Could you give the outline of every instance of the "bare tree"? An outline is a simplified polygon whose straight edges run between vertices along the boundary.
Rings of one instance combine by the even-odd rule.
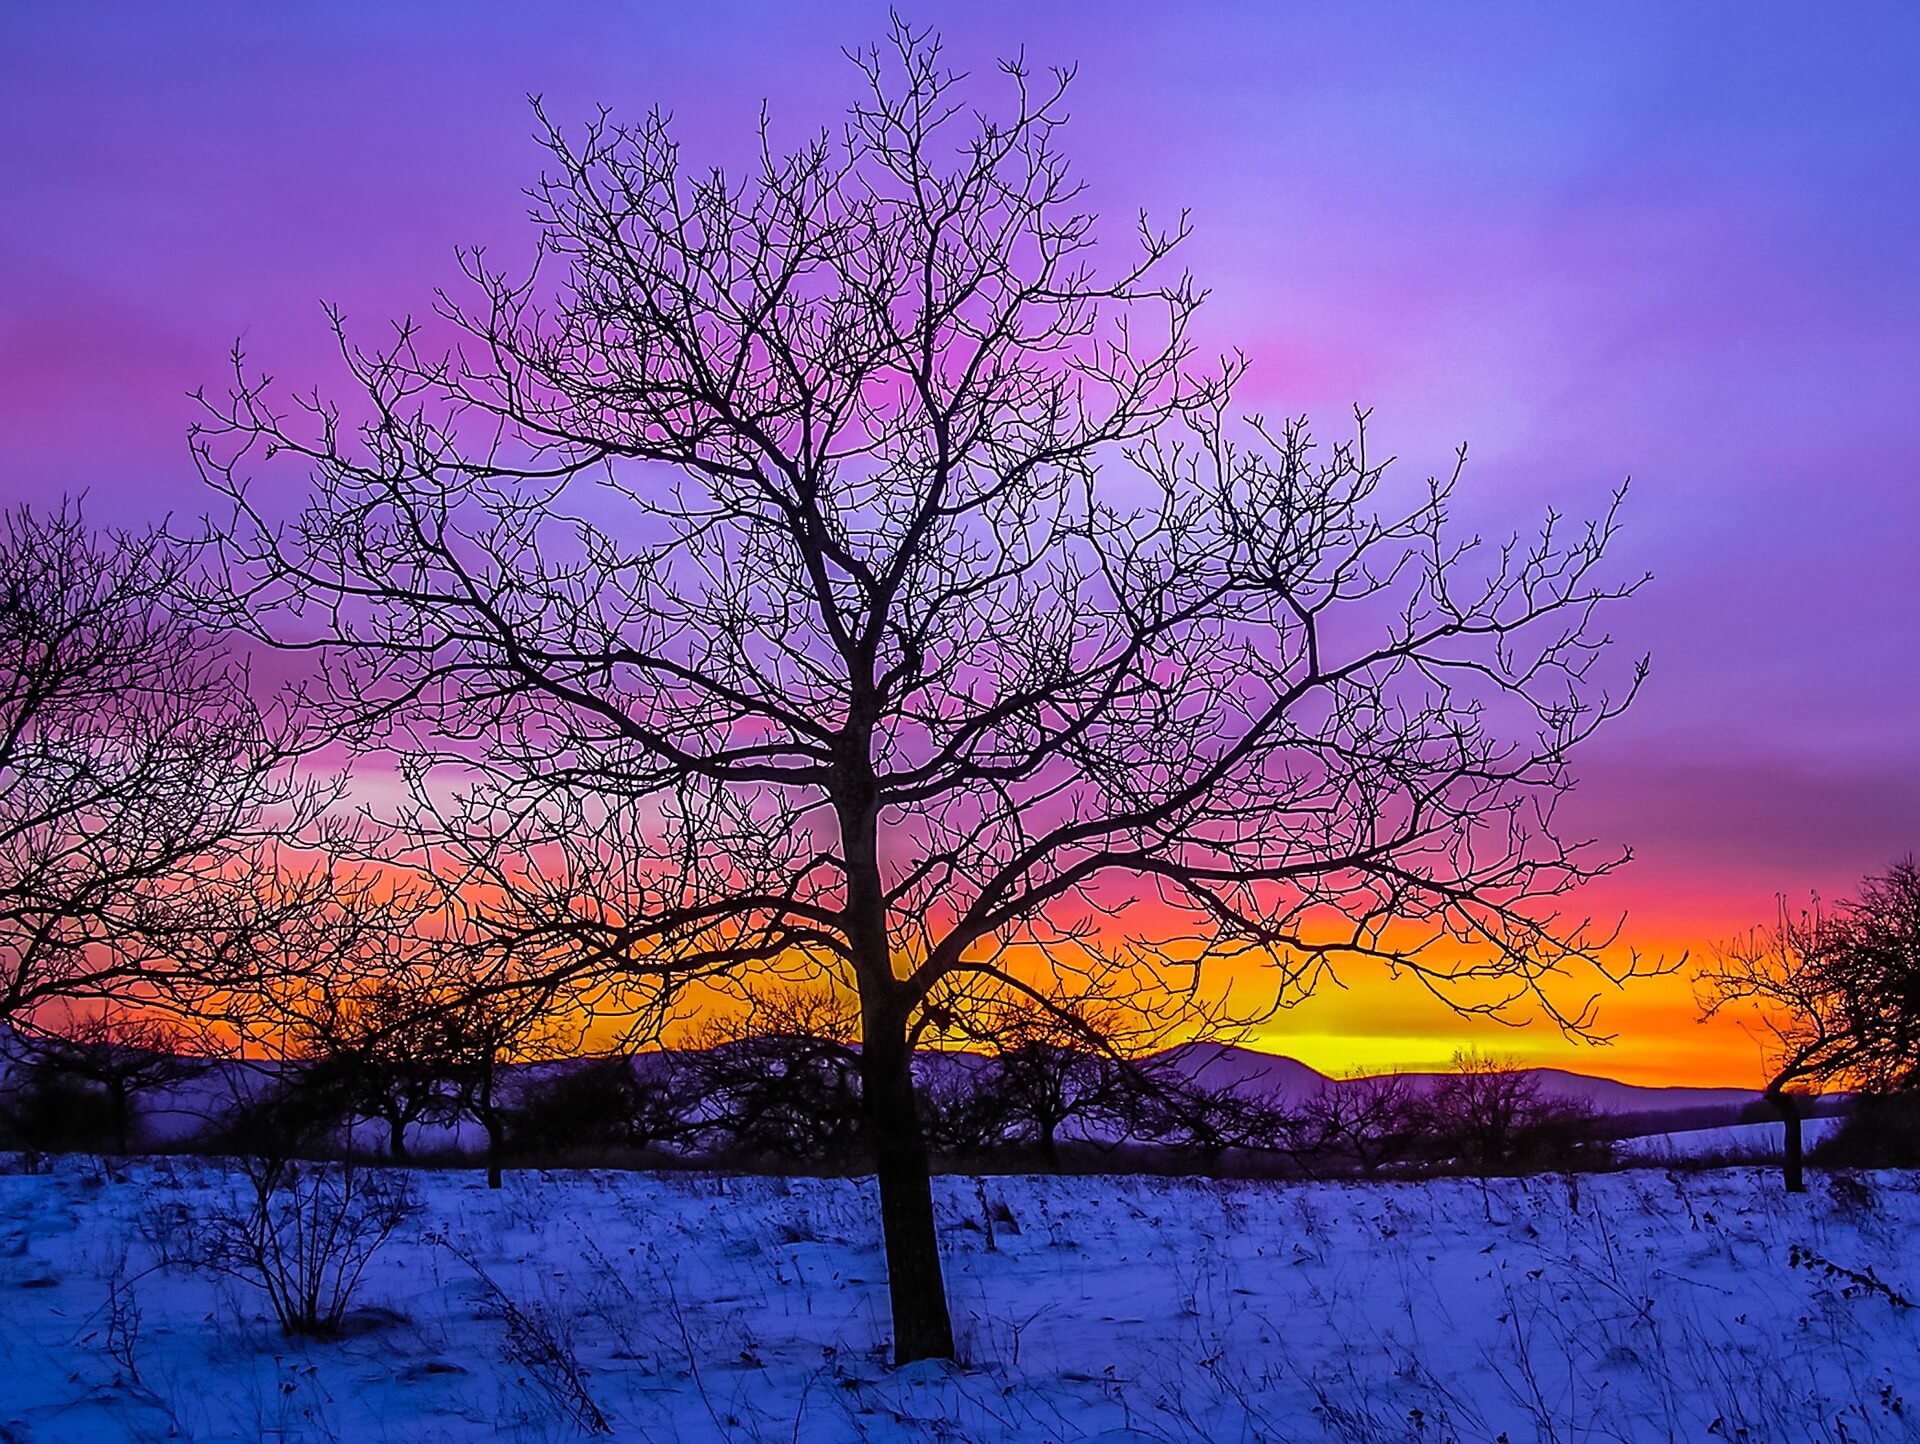
[[[740,1015],[710,1023],[685,1059],[686,1088],[700,1100],[701,1131],[747,1158],[778,1158],[844,1165],[864,1142],[858,1008],[851,998],[826,987],[767,988]]]
[[[1427,1143],[1445,1158],[1463,1163],[1481,1178],[1523,1165],[1567,1164],[1597,1142],[1598,1131],[1592,1108],[1575,1099],[1549,1097],[1543,1093],[1538,1075],[1521,1068],[1516,1060],[1465,1050],[1455,1053],[1453,1071],[1438,1077],[1424,1108]]]
[[[695,979],[779,964],[831,976],[859,999],[865,1124],[877,1174],[898,1360],[953,1352],[910,1057],[954,979],[1023,994],[1131,920],[1171,989],[1193,988],[1223,958],[1270,961],[1274,995],[1304,991],[1347,956],[1379,957],[1463,1007],[1496,1012],[1533,1002],[1576,1031],[1592,1014],[1557,1004],[1546,982],[1609,940],[1556,910],[1558,895],[1619,859],[1561,838],[1552,819],[1576,747],[1632,697],[1641,669],[1603,681],[1601,612],[1633,589],[1605,575],[1614,517],[1483,548],[1448,522],[1460,472],[1402,492],[1359,438],[1317,451],[1304,426],[1233,418],[1240,359],[1196,365],[1191,325],[1205,294],[1171,262],[1188,226],[1138,226],[1134,253],[1098,264],[1095,220],[1058,147],[1070,74],[1004,64],[1005,112],[972,110],[934,41],[897,23],[888,45],[854,58],[866,89],[841,128],[781,153],[769,137],[744,177],[684,166],[664,115],[564,132],[535,107],[552,167],[531,191],[541,262],[523,276],[463,254],[471,295],[437,307],[461,347],[438,353],[413,323],[371,351],[340,337],[354,400],[285,402],[240,360],[192,440],[205,475],[232,509],[218,524],[238,625],[320,657],[308,703],[337,736],[402,753],[414,798],[403,819],[421,854],[491,901],[488,925],[527,972],[597,981],[610,1005],[662,1008]],[[289,519],[254,474],[265,465],[303,467],[311,499]]]
[[[256,982],[236,1003],[254,1011],[250,1030],[275,1035],[281,1053],[298,1062],[297,1083],[320,1111],[340,1119],[364,1118],[384,1124],[390,1156],[405,1160],[407,1130],[427,1121],[451,1122],[457,1110],[454,1046],[447,1015],[453,1001],[442,975],[448,954],[456,951],[460,912],[434,880],[329,856],[308,855],[303,868],[283,867],[255,890],[239,926],[219,935],[235,953],[253,953],[245,965],[227,969]]]
[[[426,1012],[441,1070],[454,1082],[455,1114],[472,1118],[484,1131],[487,1187],[501,1188],[513,1101],[503,1091],[502,1069],[508,1064],[553,1058],[569,1051],[568,1043],[578,1041],[577,1031],[556,1021],[562,1011],[557,990],[491,974],[484,978],[444,966],[433,982],[439,998]]]
[[[1862,882],[1860,896],[1828,912],[1817,897],[1796,915],[1781,898],[1775,924],[1755,929],[1721,949],[1699,980],[1703,1020],[1736,1007],[1750,1015],[1766,1042],[1767,1098],[1783,1120],[1785,1186],[1789,1192],[1804,1192],[1803,1090],[1823,1086],[1876,1090],[1910,1086],[1920,1074],[1920,873],[1910,859]]]
[[[57,1079],[95,1089],[105,1101],[114,1149],[122,1155],[131,1151],[137,1109],[143,1096],[164,1091],[195,1076],[206,1067],[206,1042],[177,1021],[108,1004],[78,1016],[18,1033],[16,1039],[30,1082]]]
[[[1851,1081],[1856,1087],[1875,1092],[1910,1090],[1920,1085],[1920,867],[1910,855],[1882,873],[1862,879],[1857,896],[1843,904],[1844,935],[1833,964],[1851,979],[1851,995],[1860,1001],[1853,1029],[1861,1044]]]
[[[345,992],[329,987],[316,989],[295,1024],[295,1042],[305,1063],[303,1086],[331,1094],[344,1114],[376,1120],[386,1128],[389,1155],[398,1162],[408,1159],[407,1131],[423,1123],[451,1120],[457,1105],[447,1030],[436,1008],[441,1001],[430,977],[399,970],[385,979],[370,981]]]
[[[1177,1060],[1181,1050],[1171,1050],[1140,1061],[1129,1071],[1133,1136],[1190,1152],[1208,1172],[1218,1171],[1226,1155],[1233,1150],[1254,1154],[1298,1156],[1293,1140],[1296,1123],[1285,1106],[1265,1093],[1255,1077],[1211,1082],[1190,1075]]]
[[[1150,981],[1111,961],[1090,960],[1069,983],[1057,978],[1024,991],[990,988],[980,1006],[973,1006],[953,988],[943,988],[933,1007],[946,1035],[964,1038],[983,1051],[986,1062],[972,1073],[973,1106],[999,1142],[1031,1144],[1049,1170],[1059,1169],[1061,1136],[1107,1148],[1129,1141],[1183,1144],[1211,1154],[1255,1144],[1265,1117],[1249,1093],[1205,1087],[1172,1062],[1177,1053],[1162,1053],[1175,1031],[1203,1031],[1210,1020],[1198,1007],[1167,1008]]]
[[[637,1154],[654,1147],[685,1144],[697,1131],[690,1115],[698,1101],[691,1085],[698,1070],[689,1070],[678,1056],[659,1050],[642,1053],[615,1051],[573,1061],[521,1086],[508,1126],[516,1148],[556,1159],[584,1151],[604,1159],[609,1151]]]
[[[1314,1156],[1347,1156],[1363,1175],[1374,1178],[1381,1169],[1411,1156],[1423,1142],[1425,1100],[1419,1097],[1407,1076],[1398,1072],[1329,1081],[1301,1103],[1294,1136],[1297,1147]]]
[[[0,514],[0,1020],[29,1018],[39,1009],[105,1001],[174,1000],[203,976],[182,967],[209,892],[226,887],[265,834],[300,825],[321,795],[293,781],[283,765],[297,738],[252,697],[246,670],[190,618],[182,600],[194,553],[155,534],[94,533],[75,503],[50,512],[16,508]]]
[[[1134,1071],[1129,1060],[1119,1056],[1107,1041],[1122,1029],[1108,1018],[1109,1009],[1050,994],[1044,1002],[1026,997],[1006,998],[982,1020],[980,1031],[992,1065],[975,1080],[1002,1140],[1023,1140],[1035,1146],[1047,1170],[1058,1171],[1061,1129],[1073,1127],[1079,1134],[1117,1142],[1132,1132],[1137,1116]]]
[[[916,1061],[916,1098],[920,1109],[923,1136],[930,1150],[956,1160],[977,1160],[995,1152],[1003,1142],[1003,1117],[985,1073],[991,1064],[976,1054],[921,1052]]]
[[[1783,1177],[1788,1192],[1805,1191],[1802,1091],[1818,1081],[1844,1076],[1853,1060],[1854,1040],[1848,1021],[1855,1011],[1836,974],[1823,964],[1827,952],[1837,942],[1837,925],[1815,904],[1795,917],[1782,897],[1775,925],[1756,929],[1719,950],[1713,965],[1700,975],[1702,1020],[1734,1007],[1749,1007],[1766,1039],[1767,1098],[1784,1123]]]

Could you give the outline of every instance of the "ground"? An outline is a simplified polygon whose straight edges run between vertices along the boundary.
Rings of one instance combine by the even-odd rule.
[[[1761,1169],[1381,1184],[1282,1184],[1118,1177],[941,1179],[936,1186],[963,1366],[886,1367],[885,1291],[869,1182],[576,1172],[515,1174],[495,1193],[471,1173],[421,1173],[421,1209],[365,1270],[344,1338],[287,1340],[252,1288],[156,1261],[180,1253],[238,1181],[220,1162],[180,1159],[113,1165],[72,1157],[0,1177],[0,1440],[570,1440],[597,1424],[621,1440],[969,1440],[1606,1441],[1610,1440],[1863,1441],[1920,1439],[1920,1327],[1919,1180],[1899,1173],[1823,1178],[1797,1198]]]

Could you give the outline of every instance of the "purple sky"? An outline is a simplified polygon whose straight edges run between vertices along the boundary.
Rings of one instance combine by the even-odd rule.
[[[1622,560],[1657,577],[1618,634],[1656,666],[1644,703],[1586,758],[1581,821],[1637,847],[1641,862],[1596,901],[1634,908],[1633,936],[1658,946],[1710,940],[1766,914],[1776,889],[1838,889],[1920,843],[1920,565],[1920,86],[1920,10],[1909,6],[1217,6],[1195,21],[1168,5],[966,5],[916,6],[911,18],[943,27],[955,62],[976,69],[1022,43],[1034,61],[1081,63],[1069,148],[1107,216],[1191,207],[1198,230],[1187,261],[1214,290],[1206,339],[1253,355],[1252,403],[1338,421],[1355,401],[1375,407],[1375,437],[1421,475],[1470,442],[1473,510],[1524,523],[1551,499],[1589,511],[1623,475],[1636,478]],[[289,382],[334,384],[318,303],[335,299],[366,328],[427,302],[460,241],[526,254],[519,189],[538,169],[524,94],[541,91],[558,119],[665,105],[693,159],[739,156],[763,97],[788,137],[836,118],[854,80],[837,50],[884,34],[884,6],[550,4],[93,6],[69,1],[0,12],[0,501],[87,490],[95,518],[140,522],[201,506],[184,441],[191,385],[220,382],[231,339]]]

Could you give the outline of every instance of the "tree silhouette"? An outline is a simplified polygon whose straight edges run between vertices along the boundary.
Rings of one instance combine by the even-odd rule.
[[[1910,858],[1862,882],[1859,895],[1829,912],[1817,897],[1796,915],[1781,898],[1775,924],[1755,929],[1724,947],[1699,979],[1703,1019],[1736,1007],[1750,1011],[1767,1039],[1768,1099],[1783,1120],[1785,1186],[1789,1192],[1805,1191],[1802,1089],[1823,1085],[1877,1092],[1911,1087],[1920,1075],[1920,872]]]
[[[27,1019],[41,1009],[142,1000],[178,1003],[210,974],[187,966],[215,899],[247,870],[264,837],[302,824],[324,800],[322,790],[294,781],[283,765],[299,739],[251,695],[248,674],[192,616],[185,588],[195,554],[157,534],[95,533],[75,503],[48,512],[15,507],[0,514],[0,1020]]]
[[[14,1050],[22,1060],[28,1087],[52,1087],[56,1092],[76,1087],[95,1091],[104,1104],[111,1145],[120,1154],[131,1152],[137,1111],[142,1095],[162,1092],[194,1076],[207,1066],[204,1041],[172,1018],[139,1014],[110,1003],[56,1023],[42,1019],[43,1025],[15,1035]]]
[[[822,987],[765,989],[742,1015],[708,1024],[683,1062],[684,1088],[699,1101],[701,1130],[719,1148],[750,1159],[805,1160],[843,1166],[863,1142],[858,1009],[847,995]]]
[[[910,1056],[953,988],[1038,996],[1123,927],[1174,993],[1231,959],[1271,964],[1272,994],[1301,992],[1346,957],[1375,957],[1476,1011],[1537,1002],[1574,1030],[1591,1014],[1555,1006],[1544,981],[1608,940],[1557,913],[1553,899],[1618,859],[1559,837],[1552,818],[1573,749],[1630,699],[1640,672],[1603,684],[1600,612],[1633,589],[1603,574],[1614,518],[1482,548],[1447,521],[1459,474],[1402,491],[1358,438],[1318,451],[1303,426],[1234,419],[1241,359],[1198,365],[1191,328],[1204,293],[1170,261],[1188,226],[1138,226],[1131,256],[1097,264],[1095,220],[1058,147],[1070,74],[1004,64],[1005,113],[970,110],[936,43],[896,22],[889,44],[854,58],[866,87],[841,129],[781,153],[769,136],[744,177],[684,166],[664,115],[565,132],[536,109],[551,168],[530,192],[541,260],[523,276],[464,252],[470,295],[437,307],[462,344],[442,353],[410,322],[372,351],[340,338],[354,400],[285,402],[241,361],[193,437],[204,474],[232,508],[218,523],[237,624],[318,658],[306,701],[332,734],[402,754],[416,854],[489,901],[486,923],[523,973],[597,986],[607,1006],[664,1009],[695,979],[812,970],[858,998],[864,1121],[878,1180],[898,1360],[953,1353]],[[288,518],[255,472],[289,464],[306,472],[310,499]]]
[[[1850,995],[1861,1003],[1852,1026],[1861,1043],[1852,1081],[1857,1087],[1875,1092],[1910,1090],[1920,1085],[1920,869],[1910,855],[1882,873],[1863,879],[1856,897],[1843,904],[1844,934],[1834,964],[1851,978]]]
[[[1023,997],[1005,999],[978,1022],[992,1065],[976,1075],[975,1083],[1002,1139],[1031,1142],[1049,1172],[1060,1169],[1059,1140],[1062,1129],[1074,1128],[1081,1136],[1104,1137],[1116,1142],[1134,1132],[1143,1090],[1131,1060],[1116,1055],[1106,1043],[1126,1026],[1107,1017],[1119,1011],[1100,1000],[1089,1002],[1051,992],[1044,1001]]]
[[[424,1008],[425,1029],[438,1060],[436,1070],[453,1081],[454,1113],[472,1118],[484,1131],[487,1186],[501,1188],[509,1130],[516,1101],[503,1090],[503,1069],[507,1064],[547,1060],[566,1055],[580,1040],[580,1029],[558,1023],[562,994],[552,986],[526,980],[485,961],[484,955],[457,941],[441,953],[443,962],[434,979],[435,1000]]]
[[[552,1159],[584,1154],[595,1159],[634,1154],[663,1145],[683,1145],[698,1132],[689,1114],[700,1100],[691,1092],[689,1071],[671,1054],[661,1051],[634,1053],[616,1051],[571,1061],[520,1087],[508,1125],[514,1149]]]
[[[1593,1107],[1577,1099],[1549,1097],[1543,1092],[1539,1075],[1522,1069],[1517,1060],[1463,1050],[1455,1053],[1452,1071],[1438,1077],[1424,1106],[1425,1142],[1446,1157],[1462,1162],[1481,1178],[1525,1164],[1568,1164],[1583,1150],[1592,1150],[1599,1139]]]
[[[407,1130],[423,1123],[451,1121],[456,1108],[452,1058],[445,1027],[435,1010],[439,1000],[429,980],[404,970],[387,978],[365,982],[347,991],[316,987],[294,1025],[293,1042],[303,1060],[302,1086],[331,1097],[344,1116],[373,1119],[385,1126],[390,1157],[399,1162],[408,1159]]]
[[[1364,1176],[1376,1177],[1381,1169],[1412,1156],[1425,1141],[1430,1122],[1426,1105],[1405,1073],[1391,1072],[1372,1076],[1355,1075],[1339,1082],[1329,1080],[1302,1101],[1294,1131],[1294,1143],[1309,1156],[1348,1157]]]
[[[257,980],[235,1003],[252,1013],[241,1030],[274,1038],[280,1051],[298,1062],[298,1085],[321,1117],[376,1120],[386,1128],[388,1152],[396,1161],[407,1158],[407,1130],[428,1122],[451,1123],[459,1111],[456,1050],[450,1016],[463,1001],[447,984],[463,970],[461,912],[429,878],[312,852],[264,878],[223,943],[247,961],[227,970]],[[330,840],[365,845],[363,828],[354,836],[338,833]]]

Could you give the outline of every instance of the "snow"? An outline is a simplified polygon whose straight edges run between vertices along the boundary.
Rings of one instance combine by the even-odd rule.
[[[1916,1439],[1920,1337],[1920,1262],[1905,1248],[1920,1220],[1920,1179],[1895,1173],[1824,1178],[1795,1198],[1767,1170],[1634,1171],[1569,1179],[1292,1184],[1133,1177],[944,1177],[935,1183],[964,1367],[887,1368],[884,1278],[870,1181],[593,1172],[513,1174],[493,1193],[472,1172],[419,1174],[423,1208],[368,1268],[345,1338],[311,1342],[283,1338],[250,1288],[156,1264],[156,1246],[201,1223],[237,1181],[220,1161],[61,1159],[41,1173],[0,1173],[0,1440],[572,1440],[587,1399],[619,1440],[1176,1440],[1403,1441]],[[989,1247],[982,1203],[1001,1214]]]
[[[1624,1159],[1652,1162],[1708,1159],[1735,1160],[1777,1160],[1784,1147],[1783,1125],[1778,1120],[1680,1131],[1621,1140],[1616,1146]],[[1836,1116],[1806,1119],[1802,1122],[1803,1145],[1808,1151],[1837,1131],[1844,1120]]]

